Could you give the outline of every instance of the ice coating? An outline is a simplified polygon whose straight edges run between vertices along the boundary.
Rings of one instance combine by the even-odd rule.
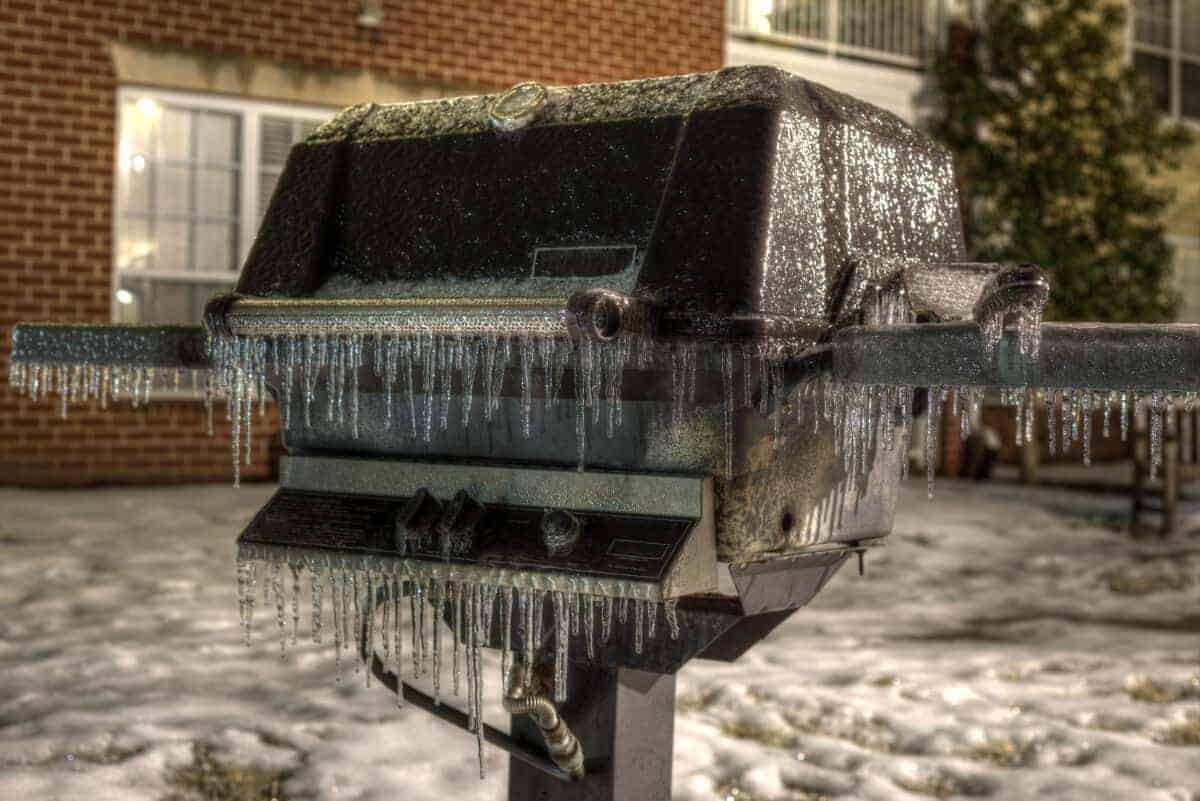
[[[734,475],[735,411],[754,410],[772,420],[776,433],[789,395],[795,393],[797,421],[809,421],[815,433],[830,425],[851,491],[859,487],[879,448],[892,450],[900,427],[901,448],[908,448],[913,386],[841,382],[824,375],[804,379],[798,387],[784,385],[781,367],[811,343],[765,341],[741,345],[659,341],[630,335],[609,343],[568,336],[495,336],[348,334],[309,332],[302,335],[211,337],[212,371],[102,365],[15,363],[10,371],[10,386],[37,401],[55,395],[64,416],[69,404],[96,401],[102,407],[126,398],[136,407],[148,403],[154,391],[201,386],[210,412],[215,401],[222,401],[230,427],[235,486],[241,464],[249,463],[253,417],[262,413],[269,381],[278,384],[285,427],[301,423],[290,418],[300,409],[306,427],[319,415],[358,436],[361,384],[365,374],[380,384],[386,400],[385,424],[427,441],[436,430],[491,424],[500,405],[505,372],[518,374],[521,433],[529,439],[540,434],[533,424],[533,407],[558,408],[570,372],[574,385],[578,462],[584,466],[589,437],[612,437],[624,421],[624,375],[628,369],[659,370],[670,376],[670,396],[659,411],[669,430],[678,433],[698,403],[697,375],[717,375],[724,433],[721,470],[727,479]],[[1014,411],[1016,444],[1032,441],[1034,408],[1040,399],[1047,413],[1050,453],[1065,453],[1078,443],[1082,462],[1090,463],[1094,410],[1101,410],[1105,437],[1115,413],[1125,440],[1134,408],[1147,414],[1151,476],[1161,467],[1164,426],[1175,426],[1173,409],[1194,402],[1194,392],[1064,388],[1001,387],[1001,403]],[[869,285],[862,302],[865,323],[879,328],[908,324],[913,317],[902,285]],[[960,420],[959,435],[965,438],[984,387],[931,387],[932,397],[950,399]],[[1017,346],[1023,358],[1036,359],[1040,318],[1018,314],[1014,322]],[[939,453],[941,403],[934,402],[925,442],[930,493]],[[462,398],[461,415],[450,415],[451,397]]]
[[[1047,422],[1047,445],[1051,455],[1077,450],[1083,463],[1090,466],[1096,414],[1100,417],[1102,437],[1107,438],[1114,429],[1112,421],[1116,417],[1122,442],[1128,438],[1133,414],[1145,415],[1149,446],[1149,476],[1152,481],[1162,465],[1164,435],[1173,435],[1176,425],[1190,425],[1188,416],[1177,417],[1177,410],[1193,408],[1198,393],[1130,390],[1117,391],[1067,388],[997,387],[1001,405],[1011,408],[1014,418],[1014,444],[1018,447],[1036,446],[1034,423],[1037,407],[1043,407]],[[924,447],[927,472],[927,493],[931,498],[941,447],[943,408],[959,419],[953,429],[963,442],[971,432],[971,418],[977,417],[983,390],[977,387],[913,387],[882,384],[853,384],[824,379],[814,397],[833,397],[832,405],[814,401],[813,417],[830,421],[835,428],[835,447],[844,461],[851,485],[863,475],[878,448],[908,447],[910,434],[907,426],[903,426],[899,445],[891,444],[898,422],[908,423],[913,391],[921,390],[929,394],[929,416]]]
[[[776,418],[785,392],[779,366],[813,342],[767,341],[740,346],[741,359],[733,358],[733,345],[662,342],[639,336],[623,337],[608,343],[580,337],[531,334],[476,336],[430,332],[416,335],[346,334],[311,331],[301,335],[213,337],[214,393],[223,399],[234,426],[235,467],[239,463],[240,441],[268,381],[278,383],[284,428],[291,427],[299,406],[307,428],[318,414],[357,437],[361,382],[365,374],[380,385],[385,400],[384,426],[428,442],[436,431],[491,424],[500,406],[506,372],[518,378],[521,432],[526,439],[538,436],[533,411],[538,404],[546,411],[561,406],[569,372],[575,403],[578,462],[585,465],[588,437],[612,437],[624,423],[624,383],[626,370],[661,370],[670,375],[670,394],[661,411],[672,431],[678,431],[697,402],[697,374],[708,370],[728,377],[725,404],[726,472],[732,472],[733,408],[756,408],[762,415]],[[734,382],[745,387],[742,403],[735,405]],[[451,399],[460,399],[461,415],[451,415]]]
[[[313,640],[318,642],[325,597],[320,588],[327,586],[334,623],[333,657],[335,681],[342,681],[342,651],[354,648],[355,672],[363,669],[360,656],[377,657],[401,682],[403,676],[432,677],[435,701],[441,702],[447,663],[442,651],[451,650],[451,695],[457,698],[465,694],[470,729],[475,733],[482,778],[483,764],[483,694],[482,648],[492,647],[494,626],[501,626],[501,690],[512,655],[514,621],[525,644],[521,658],[531,665],[544,643],[543,610],[550,610],[554,671],[554,698],[558,703],[568,699],[567,668],[571,647],[584,647],[589,655],[612,636],[613,595],[574,591],[571,582],[545,588],[522,588],[399,573],[384,560],[329,554],[322,558],[264,551],[241,546],[237,562],[237,586],[244,642],[251,645],[259,576],[265,574],[264,602],[274,602],[281,660],[296,643],[300,622],[302,573],[308,572],[310,621]],[[660,636],[659,614],[667,621],[668,637],[679,638],[675,601],[617,597],[622,610],[631,602],[636,613],[619,618],[622,625],[632,626],[636,651],[641,652],[644,642]],[[465,689],[460,674],[460,652],[465,666]],[[411,662],[404,655],[406,629]],[[372,673],[368,665],[364,680],[370,687]]]

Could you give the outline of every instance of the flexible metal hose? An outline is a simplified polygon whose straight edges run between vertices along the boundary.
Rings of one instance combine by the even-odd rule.
[[[547,696],[526,693],[523,666],[513,665],[509,689],[503,700],[504,709],[513,715],[528,715],[535,723],[541,732],[552,760],[575,780],[584,776],[583,750],[579,742],[559,714],[553,702]]]

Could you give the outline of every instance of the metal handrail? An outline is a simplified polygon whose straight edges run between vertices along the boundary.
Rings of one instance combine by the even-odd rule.
[[[726,18],[728,32],[736,35],[819,51],[831,56],[843,56],[907,67],[922,67],[928,54],[930,35],[937,30],[939,0],[729,0]]]

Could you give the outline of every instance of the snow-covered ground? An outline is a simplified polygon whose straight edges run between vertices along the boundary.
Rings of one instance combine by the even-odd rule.
[[[675,770],[675,799],[923,799],[927,798],[1200,800],[1200,539],[1166,547],[1132,543],[1116,529],[1127,501],[1061,491],[946,484],[931,503],[916,484],[906,489],[890,545],[868,557],[866,578],[846,571],[812,604],[736,664],[694,663],[680,674]],[[503,797],[505,758],[489,748],[487,781],[479,782],[470,737],[414,711],[397,711],[383,689],[364,687],[361,674],[334,687],[328,646],[301,645],[281,664],[273,637],[259,637],[248,651],[240,642],[233,567],[233,536],[270,493],[270,486],[0,493],[0,798],[45,801],[162,799],[178,787],[179,771],[199,755],[282,775],[280,794],[289,799],[493,799]],[[486,688],[489,720],[501,722],[494,664]]]

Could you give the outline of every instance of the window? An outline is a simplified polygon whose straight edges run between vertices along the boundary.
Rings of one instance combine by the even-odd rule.
[[[291,147],[333,114],[333,110],[236,100],[199,95],[124,88],[119,91],[119,143],[116,184],[114,270],[114,318],[121,322],[198,322],[209,296],[232,287]]]
[[[1200,4],[1194,0],[1134,0],[1131,35],[1134,65],[1148,80],[1158,105],[1166,112],[1174,116],[1200,120]]]
[[[1200,237],[1169,236],[1168,240],[1174,248],[1174,271],[1175,285],[1182,295],[1182,301],[1178,317],[1179,322],[1200,323]]]

